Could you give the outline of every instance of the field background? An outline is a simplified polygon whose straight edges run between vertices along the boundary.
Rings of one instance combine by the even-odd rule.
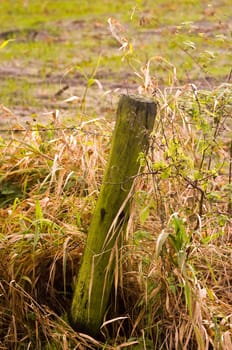
[[[86,103],[90,113],[100,114],[111,113],[111,100],[115,102],[114,97],[123,92],[134,92],[142,82],[134,73],[141,73],[141,69],[151,57],[160,56],[176,67],[179,83],[195,83],[198,88],[213,87],[230,79],[232,54],[231,49],[231,6],[230,1],[166,1],[58,1],[18,1],[0,1],[1,32],[0,41],[12,40],[1,50],[0,61],[0,100],[3,105],[10,108],[21,120],[30,121],[34,119],[40,121],[48,118],[42,114],[58,108],[64,117],[77,117],[79,111],[80,103],[87,85],[91,86]],[[123,53],[119,49],[121,45],[112,37],[107,21],[109,17],[113,17],[121,23],[125,30],[124,34],[133,46],[133,52],[129,60],[122,61]],[[172,72],[170,68],[162,62],[156,61],[152,63],[151,74],[156,77],[158,87],[170,84]],[[9,122],[11,116],[1,111],[0,123]],[[79,98],[72,103],[62,102],[72,96]],[[92,78],[98,79],[98,84],[88,80]],[[62,93],[58,94],[63,87],[68,88]],[[96,74],[91,75],[96,68]],[[102,102],[96,104],[96,100]]]

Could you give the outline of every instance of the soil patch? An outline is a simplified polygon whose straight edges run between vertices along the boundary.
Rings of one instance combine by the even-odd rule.
[[[11,125],[17,119],[24,123],[33,122],[33,120],[45,122],[47,113],[55,109],[59,110],[64,118],[75,119],[80,110],[86,90],[89,84],[86,100],[85,113],[99,115],[112,113],[112,103],[121,93],[137,91],[139,81],[131,68],[124,62],[119,66],[121,54],[118,50],[118,43],[112,39],[107,24],[98,20],[93,20],[90,24],[88,20],[67,20],[48,23],[40,28],[28,28],[24,30],[14,29],[1,32],[0,38],[6,40],[14,38],[19,42],[30,44],[34,42],[52,46],[61,45],[57,55],[62,56],[61,63],[57,65],[58,58],[45,62],[38,57],[27,60],[22,59],[13,59],[2,63],[0,67],[1,84],[4,89],[9,89],[8,103],[2,102],[3,106],[0,110],[0,125]],[[178,26],[162,26],[154,28],[142,28],[129,34],[136,38],[137,44],[142,43],[144,47],[152,40],[158,44],[168,34],[173,35],[179,30]],[[220,24],[211,23],[206,21],[200,21],[191,26],[190,34],[201,33],[207,37],[213,36],[216,30],[226,31],[230,29],[228,23]],[[116,62],[101,65],[94,77],[95,81],[90,82],[86,76],[93,69],[89,61],[93,57],[97,58],[101,51],[105,61],[116,60]],[[200,88],[209,88],[217,83],[217,79],[208,76],[195,79],[194,83]],[[66,54],[66,47],[73,44],[73,55],[67,52],[66,63],[63,58]],[[83,71],[76,68],[79,63],[83,66],[84,59],[87,67]],[[11,108],[13,113],[8,113],[4,107]],[[13,84],[12,90],[8,82],[18,82]],[[161,76],[159,84],[165,84]],[[190,82],[186,76],[186,81],[180,83]]]

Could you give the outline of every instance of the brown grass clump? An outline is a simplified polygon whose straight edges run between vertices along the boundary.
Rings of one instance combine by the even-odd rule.
[[[35,127],[28,131],[22,129],[23,133],[18,137],[1,140],[1,146],[4,162],[1,163],[1,232],[0,268],[1,272],[0,330],[0,337],[3,348],[25,348],[27,343],[29,348],[43,348],[46,341],[65,349],[65,344],[80,344],[79,338],[59,316],[63,315],[68,309],[71,302],[73,279],[76,275],[82,254],[90,215],[98,192],[105,160],[103,156],[105,145],[108,140],[108,133],[105,128],[103,136],[96,135],[96,130],[89,129],[88,134],[80,129],[71,133],[60,126],[56,127],[52,126],[46,129]],[[83,338],[83,348],[92,348],[86,346],[90,340]],[[98,127],[95,121],[94,128]]]
[[[127,348],[140,349],[231,349],[232,294],[231,241],[231,157],[231,85],[225,84],[212,91],[198,91],[192,84],[181,87],[172,87],[163,91],[156,89],[156,98],[159,104],[159,111],[151,141],[149,157],[139,159],[144,170],[136,179],[136,188],[125,238],[125,244],[120,254],[117,285],[118,289],[112,297],[112,303],[102,328],[105,344],[86,335],[74,332],[66,320],[72,296],[73,286],[80,262],[91,216],[100,187],[107,157],[112,129],[112,122],[96,119],[70,129],[54,122],[49,126],[32,126],[16,135],[1,140],[0,189],[1,216],[0,259],[0,348],[5,349],[90,349],[98,348],[113,349]]]

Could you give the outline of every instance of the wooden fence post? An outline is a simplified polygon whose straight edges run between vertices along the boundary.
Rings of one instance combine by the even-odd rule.
[[[149,137],[154,125],[156,110],[156,103],[152,100],[136,95],[122,95],[118,106],[116,123],[113,135],[111,151],[94,213],[91,221],[81,267],[77,279],[71,310],[70,320],[73,326],[78,330],[94,336],[99,334],[104,315],[109,302],[109,298],[113,283],[117,252],[122,245],[123,239],[121,235],[129,214],[129,205],[133,187],[134,178],[138,173],[140,165],[138,159],[141,152],[146,153],[149,145]]]

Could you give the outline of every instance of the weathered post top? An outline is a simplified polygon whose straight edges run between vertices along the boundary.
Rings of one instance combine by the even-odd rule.
[[[134,94],[122,94],[119,101],[118,108],[117,116],[121,115],[120,113],[120,109],[123,108],[127,107],[129,111],[130,114],[136,113],[135,114],[137,118],[142,116],[144,118],[145,125],[144,125],[150,132],[152,128],[153,128],[155,116],[156,116],[157,108],[157,104],[153,99],[146,97],[142,95]]]

